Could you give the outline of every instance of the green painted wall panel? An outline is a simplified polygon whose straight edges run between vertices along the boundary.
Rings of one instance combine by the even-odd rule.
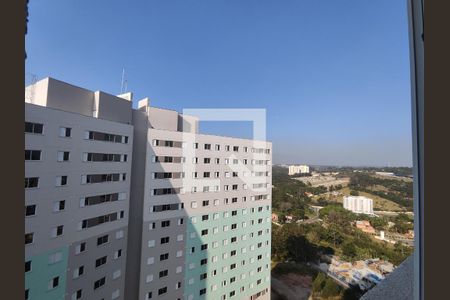
[[[61,300],[65,298],[66,280],[66,274],[68,262],[68,247],[62,247],[64,248],[55,249],[46,253],[26,258],[25,261],[31,260],[31,271],[25,273],[25,289],[29,289],[29,300]],[[50,263],[49,260],[50,255],[61,251],[61,260],[55,263]],[[59,276],[59,283],[58,287],[49,290],[49,283],[55,276]]]

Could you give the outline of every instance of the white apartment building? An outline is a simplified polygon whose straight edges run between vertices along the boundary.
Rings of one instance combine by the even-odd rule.
[[[270,142],[200,134],[197,118],[180,114],[175,111],[151,107],[147,98],[138,102],[138,109],[132,109],[132,94],[115,96],[99,91],[93,92],[50,78],[46,78],[27,88],[25,108],[25,154],[26,166],[25,189],[25,263],[26,299],[157,299],[161,300],[228,299],[270,299],[271,195],[271,158],[272,146]]]
[[[309,166],[305,165],[289,165],[289,171],[288,175],[302,174],[309,173]]]
[[[33,97],[26,99],[25,112],[25,299],[123,299],[124,292],[130,187],[133,135],[131,101],[100,92],[93,92],[48,77],[33,85]]]
[[[344,196],[343,207],[346,209],[351,211],[355,213],[372,214],[373,214],[373,200],[369,198],[362,196]]]

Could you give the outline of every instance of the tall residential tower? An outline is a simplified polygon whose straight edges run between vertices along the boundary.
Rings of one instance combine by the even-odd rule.
[[[271,195],[271,142],[199,134],[199,119],[169,110],[151,107],[147,98],[138,102],[138,109],[132,109],[131,94],[115,96],[100,92],[92,92],[47,77],[27,88],[25,136],[26,180],[26,224],[25,243],[26,293],[32,299],[137,299],[183,300],[206,299],[270,299]]]

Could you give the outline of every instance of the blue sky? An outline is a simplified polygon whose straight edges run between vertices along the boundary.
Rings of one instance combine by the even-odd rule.
[[[125,66],[128,83],[128,90],[134,92],[135,100],[149,96],[152,105],[181,111],[186,108],[267,108],[267,138],[273,142],[274,163],[301,163],[330,165],[411,165],[410,85],[408,35],[406,1],[402,0],[296,0],[157,0],[135,1],[101,0],[91,1],[69,0],[65,1],[31,0],[26,48],[27,52],[26,71],[40,78],[49,76],[90,89],[119,94],[122,70]],[[209,122],[200,126],[205,132],[247,137],[251,136],[251,124],[247,122],[224,122],[213,124]]]

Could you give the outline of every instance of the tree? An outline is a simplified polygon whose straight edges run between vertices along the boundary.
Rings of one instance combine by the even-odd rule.
[[[351,260],[357,255],[357,250],[354,244],[355,243],[353,243],[349,241],[344,242],[344,243],[342,247],[343,255],[347,257]]]
[[[323,273],[321,272],[320,271],[314,280],[312,284],[312,289],[314,293],[320,293],[322,290],[325,284],[326,279],[326,275]]]
[[[326,298],[331,297],[338,296],[340,293],[340,289],[338,285],[332,279],[328,278],[327,278],[325,282],[325,284],[322,291],[322,296]]]
[[[355,190],[351,190],[350,193],[351,196],[359,196],[359,192]]]

